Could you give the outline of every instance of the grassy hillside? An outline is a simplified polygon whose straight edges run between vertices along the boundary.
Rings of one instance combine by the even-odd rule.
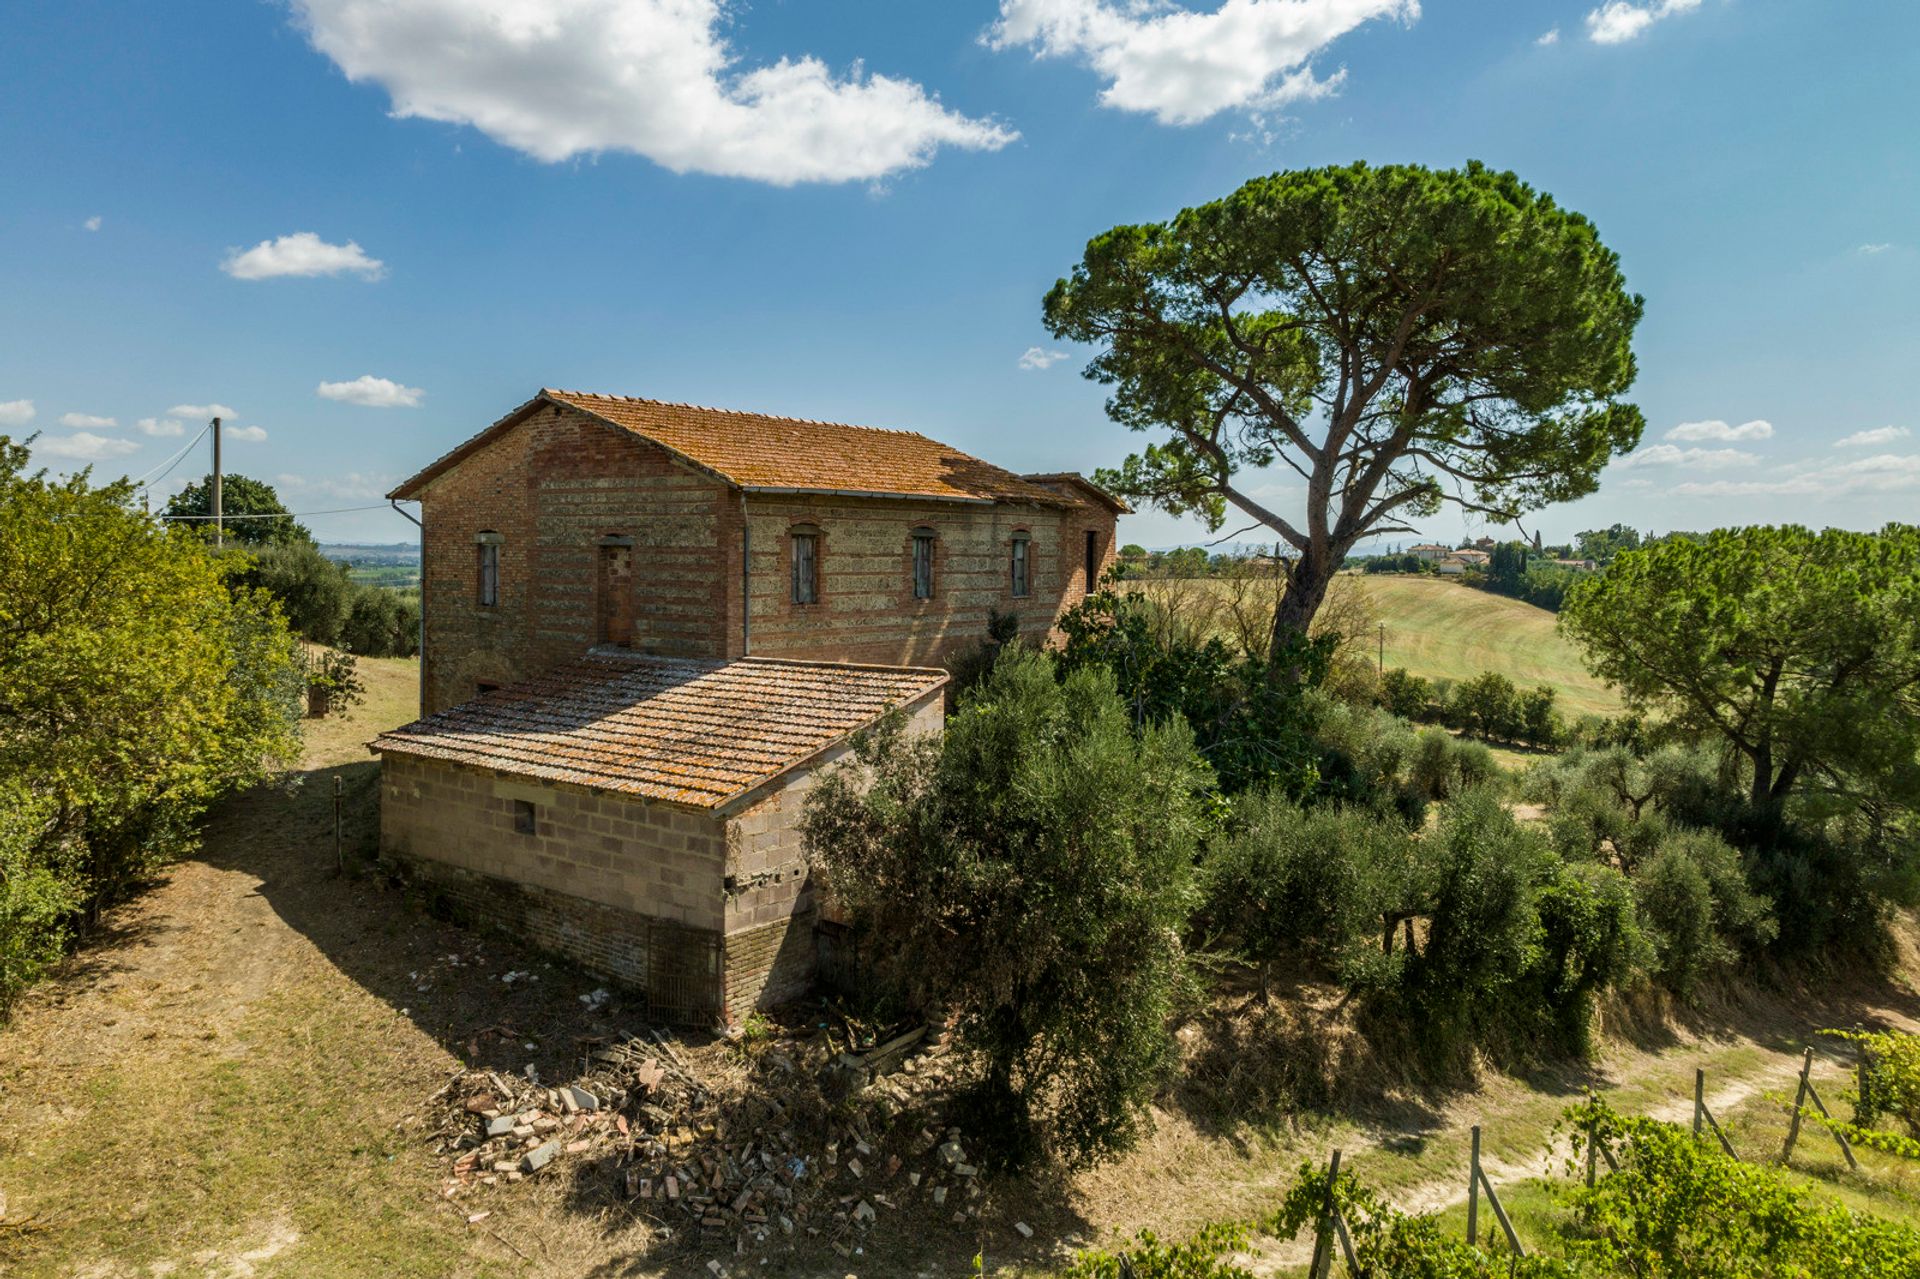
[[[1431,679],[1461,680],[1488,670],[1501,672],[1523,687],[1548,683],[1558,690],[1562,708],[1570,715],[1618,712],[1621,704],[1614,692],[1586,671],[1577,649],[1555,630],[1555,615],[1533,605],[1433,577],[1383,576],[1341,576],[1334,589],[1365,591],[1385,629],[1385,661]]]

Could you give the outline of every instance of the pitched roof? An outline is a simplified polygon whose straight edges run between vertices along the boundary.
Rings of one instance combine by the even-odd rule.
[[[513,427],[525,413],[547,403],[567,406],[659,445],[724,482],[750,492],[802,492],[974,502],[1021,501],[1055,508],[1084,505],[1082,501],[1028,480],[917,433],[766,415],[636,398],[544,389],[535,397],[400,485],[389,497],[412,498],[430,480]]]
[[[1127,502],[1078,472],[1058,472],[1060,473],[1028,474],[1020,476],[1024,480],[1057,490],[1062,485],[1076,487],[1099,503],[1118,513],[1132,513],[1133,509]]]
[[[785,661],[761,658],[714,661],[652,657],[598,648],[584,657],[530,681],[494,691],[381,735],[369,745],[376,752],[415,755],[698,808],[715,808],[777,777],[879,718],[889,707],[909,704],[944,686],[947,672],[929,669]]]

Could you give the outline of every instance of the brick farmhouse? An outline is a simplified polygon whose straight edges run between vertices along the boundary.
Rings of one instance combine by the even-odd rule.
[[[735,1018],[803,992],[813,976],[818,903],[796,819],[816,770],[842,756],[853,733],[900,709],[920,732],[939,729],[947,660],[983,637],[991,611],[1015,615],[1023,636],[1042,641],[1113,561],[1118,502],[1075,473],[1017,476],[918,434],[547,389],[398,487],[390,496],[422,504],[422,720],[382,736],[382,854],[457,915],[515,932],[594,971],[644,991],[656,1012],[685,1021]]]

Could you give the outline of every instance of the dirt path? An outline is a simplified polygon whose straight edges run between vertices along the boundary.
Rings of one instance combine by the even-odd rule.
[[[245,795],[214,816],[203,852],[111,917],[106,933],[24,1001],[0,1039],[0,1275],[119,1279],[160,1274],[234,1276],[708,1276],[704,1256],[658,1255],[649,1224],[555,1179],[478,1206],[441,1199],[445,1165],[424,1146],[414,1117],[459,1063],[566,1078],[584,1036],[631,1022],[617,1003],[591,1012],[577,999],[595,985],[518,948],[424,916],[379,880],[338,876],[333,863],[330,796],[336,776],[346,788],[350,847],[373,835],[377,774],[362,745],[378,728],[408,719],[414,694],[410,664],[366,663],[371,702],[348,721],[327,720],[311,734],[308,766],[289,786]],[[997,1187],[993,1226],[955,1245],[948,1223],[902,1219],[861,1257],[795,1260],[774,1270],[790,1275],[955,1273],[978,1247],[990,1265],[1031,1269],[1088,1243],[1110,1243],[1143,1227],[1178,1238],[1209,1221],[1252,1218],[1276,1204],[1299,1164],[1340,1145],[1352,1165],[1405,1209],[1447,1208],[1462,1194],[1467,1125],[1487,1124],[1486,1162],[1498,1180],[1534,1174],[1552,1119],[1594,1079],[1621,1110],[1684,1119],[1690,1112],[1693,1068],[1706,1067],[1716,1112],[1788,1083],[1812,1028],[1873,1020],[1912,1027],[1917,1005],[1897,990],[1876,988],[1715,1010],[1712,1037],[1654,1027],[1639,1048],[1617,1042],[1594,1072],[1530,1082],[1491,1078],[1479,1093],[1407,1101],[1295,1136],[1255,1136],[1216,1117],[1169,1110],[1139,1151],[1063,1184]],[[1283,1269],[1296,1254],[1274,1243],[1259,1264]],[[500,982],[507,971],[534,973],[539,981]],[[1013,1233],[1015,1219],[1035,1229],[1031,1243]]]

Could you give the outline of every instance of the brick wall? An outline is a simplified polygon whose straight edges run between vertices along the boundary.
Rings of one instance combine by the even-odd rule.
[[[631,627],[631,646],[638,651],[681,656],[720,656],[739,631],[739,494],[652,445],[573,410],[550,405],[535,410],[502,437],[430,482],[423,496],[426,703],[430,712],[469,699],[480,683],[503,684],[529,678],[601,641],[603,626]],[[501,534],[499,602],[491,608],[477,604],[475,535],[485,531]],[[619,582],[632,598],[612,603],[596,598],[602,581]],[[630,541],[624,567],[609,573],[601,560]]]
[[[739,493],[656,446],[564,406],[542,405],[496,440],[431,481],[423,495],[426,707],[431,712],[469,699],[481,685],[518,682],[623,633],[637,651],[683,656],[738,656],[743,652],[741,570],[743,502]],[[764,656],[933,665],[982,638],[991,607],[1017,614],[1030,638],[1046,638],[1058,616],[1086,593],[1085,534],[1094,532],[1101,573],[1115,556],[1114,515],[1096,505],[1072,510],[876,499],[759,495],[744,502],[752,545],[751,652]],[[819,601],[800,607],[790,602],[790,531],[802,523],[820,529]],[[501,539],[498,604],[478,604],[475,537],[487,531]],[[927,601],[912,598],[911,539],[917,527],[935,531],[934,594]],[[1029,533],[1031,594],[1014,598],[1008,561],[1014,532]],[[609,582],[628,595],[606,600]]]
[[[762,794],[746,797],[742,806],[726,821],[726,890],[724,918],[727,1008],[734,1018],[797,997],[811,987],[815,969],[814,923],[817,917],[816,882],[799,825],[806,798],[821,772],[846,758],[851,747],[839,746],[770,785]],[[938,732],[944,719],[942,693],[937,691],[907,708],[910,732]]]
[[[1060,614],[1086,594],[1085,534],[1096,535],[1097,579],[1115,559],[1115,517],[1103,507],[1060,511],[1043,508],[801,496],[777,498],[750,494],[747,508],[752,560],[750,619],[752,653],[759,656],[936,666],[984,636],[990,609],[1017,614],[1029,638],[1048,639]],[[791,532],[797,525],[821,529],[818,603],[798,606],[791,600]],[[935,538],[933,598],[917,601],[912,595],[912,536],[917,528],[932,528]],[[1017,531],[1030,535],[1030,595],[1012,596],[1010,566],[1012,540]]]

